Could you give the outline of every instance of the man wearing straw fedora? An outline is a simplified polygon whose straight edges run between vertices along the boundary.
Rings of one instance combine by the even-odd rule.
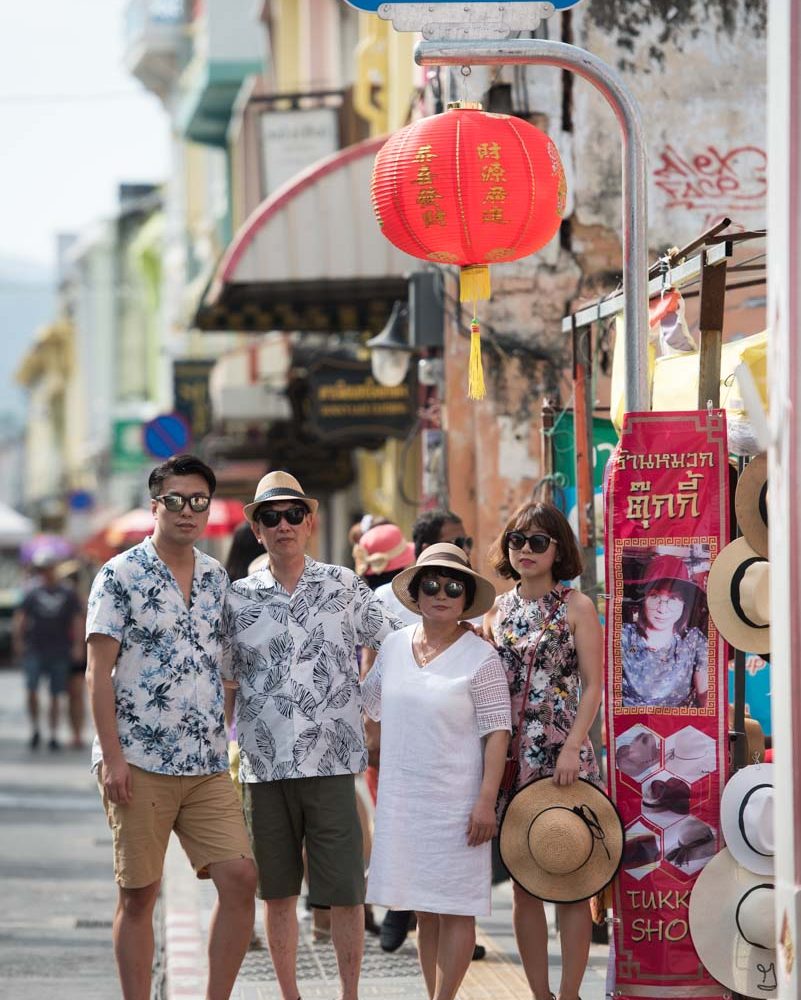
[[[297,479],[282,470],[264,475],[244,513],[267,554],[267,565],[231,585],[229,604],[233,642],[233,673],[239,685],[235,700],[245,814],[259,871],[258,896],[264,900],[266,935],[283,1000],[299,1000],[296,967],[298,932],[296,907],[303,877],[303,846],[307,855],[310,905],[331,907],[331,929],[341,983],[341,1000],[356,1000],[363,947],[365,889],[361,831],[356,805],[355,778],[366,766],[356,646],[377,649],[387,634],[401,625],[355,573],[342,567],[323,564],[305,555],[319,501],[305,493]]]

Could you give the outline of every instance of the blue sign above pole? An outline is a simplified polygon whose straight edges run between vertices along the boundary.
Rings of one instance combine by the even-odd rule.
[[[351,6],[363,11],[376,13],[383,4],[385,0],[344,0]],[[555,10],[564,10],[577,5],[582,0],[550,0]],[[442,5],[464,3],[464,0],[427,0],[427,5],[436,4]],[[498,6],[497,0],[472,0],[491,6]],[[394,5],[418,2],[421,0],[392,0]],[[511,4],[527,2],[527,0],[504,0],[504,4],[513,3]]]
[[[143,425],[143,446],[152,457],[165,459],[185,451],[189,445],[190,437],[190,432],[186,419],[177,413],[171,413],[158,416]]]

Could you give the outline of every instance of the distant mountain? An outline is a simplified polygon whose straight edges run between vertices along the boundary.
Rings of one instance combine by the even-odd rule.
[[[13,380],[13,374],[39,326],[54,319],[55,297],[54,277],[52,271],[43,264],[0,254],[0,426],[12,422],[21,426],[25,417],[25,395]]]

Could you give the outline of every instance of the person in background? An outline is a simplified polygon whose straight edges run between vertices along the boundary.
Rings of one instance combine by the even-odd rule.
[[[259,557],[264,555],[264,548],[254,534],[249,522],[246,520],[233,531],[230,547],[225,564],[225,568],[232,583],[249,575],[251,563]]]
[[[212,879],[218,896],[209,928],[207,1000],[228,1000],[251,937],[255,906],[256,872],[239,799],[228,775],[223,692],[229,636],[224,616],[228,577],[221,564],[194,546],[205,530],[216,479],[212,470],[196,456],[181,454],[153,469],[148,480],[154,528],[152,536],[106,563],[92,585],[87,616],[89,693],[97,735],[91,756],[113,840],[115,878],[119,889],[113,928],[114,948],[124,1000],[150,1000],[154,946],[153,912],[159,893],[165,854],[171,833],[175,831],[198,877]]]
[[[83,612],[86,607],[88,595],[88,587],[84,587],[86,570],[76,558],[59,565],[57,569],[57,576],[73,589],[78,599],[81,612],[80,628],[77,633],[77,642],[74,642],[70,663],[70,674],[68,684],[68,714],[72,735],[72,749],[81,749],[83,745],[83,731],[86,714],[86,648],[83,636]]]
[[[555,784],[570,785],[579,777],[599,781],[599,772],[588,733],[600,706],[603,683],[603,636],[595,605],[588,596],[564,586],[560,581],[574,579],[581,571],[581,556],[571,528],[563,514],[552,503],[526,502],[516,510],[488,552],[496,573],[516,582],[512,588],[498,597],[484,621],[484,634],[492,638],[506,670],[512,701],[512,753],[516,753],[517,779],[499,795],[499,812],[519,788],[534,778],[552,776]],[[513,926],[525,973],[535,1000],[551,1000],[548,970],[547,922],[542,901],[514,883]],[[589,953],[592,925],[589,901],[556,905],[563,961],[559,1000],[577,1000]]]
[[[263,477],[244,512],[268,554],[268,566],[231,585],[228,596],[229,616],[233,624],[233,672],[239,686],[236,696],[236,715],[246,818],[259,870],[258,896],[264,901],[265,928],[274,969],[284,1000],[297,999],[298,900],[303,880],[303,846],[308,859],[309,905],[331,907],[331,932],[341,983],[341,1000],[356,1000],[364,941],[364,871],[362,838],[356,802],[355,776],[366,768],[356,646],[377,647],[400,624],[350,569],[321,563],[305,555],[319,501],[305,494],[296,478],[278,469]]]
[[[491,583],[470,569],[466,552],[446,542],[425,548],[415,565],[393,580],[394,593],[419,621],[388,637],[362,687],[366,713],[382,722],[383,759],[381,766],[374,849],[368,884],[368,902],[417,911],[418,953],[429,996],[433,1000],[454,1000],[475,948],[475,917],[490,915],[491,885],[491,840],[496,831],[495,807],[511,727],[509,691],[505,673],[494,647],[461,622],[490,610],[496,593]]]
[[[27,708],[31,726],[30,747],[37,750],[41,743],[38,690],[43,676],[49,680],[49,705],[48,716],[49,736],[48,747],[52,752],[61,749],[58,737],[61,702],[68,689],[72,661],[84,658],[83,623],[84,619],[82,606],[73,588],[59,580],[56,575],[57,558],[43,549],[34,559],[34,567],[38,572],[38,580],[26,593],[12,620],[12,649],[24,668],[27,692]]]

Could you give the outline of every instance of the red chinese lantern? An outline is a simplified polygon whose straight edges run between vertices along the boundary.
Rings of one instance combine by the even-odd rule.
[[[490,297],[489,264],[516,260],[540,250],[557,232],[564,212],[567,192],[564,171],[555,145],[545,133],[520,118],[482,111],[478,104],[455,104],[444,113],[418,120],[393,134],[377,154],[373,174],[372,191],[375,214],[385,236],[402,251],[424,260],[461,266],[460,300],[474,302]],[[469,397],[482,398],[484,393],[478,324],[474,307],[471,339]]]

